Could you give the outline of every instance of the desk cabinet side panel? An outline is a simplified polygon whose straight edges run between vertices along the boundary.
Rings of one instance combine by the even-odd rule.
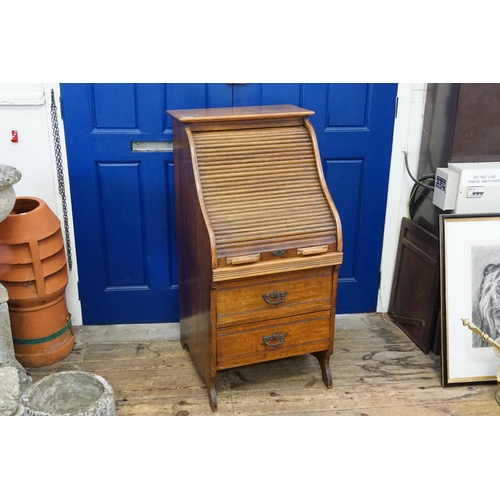
[[[337,231],[336,238],[336,251],[341,252],[343,251],[343,242],[342,227],[340,217],[338,211],[329,191],[324,174],[318,142],[314,128],[309,120],[305,119],[304,124],[309,134],[314,151],[315,159],[319,182],[326,199],[328,205],[336,226]]]
[[[333,354],[334,343],[335,329],[336,311],[337,299],[338,281],[338,277],[340,266],[334,266],[333,270],[332,291],[332,298],[331,321],[331,333],[330,344],[328,354],[331,355]]]
[[[210,241],[196,190],[189,145],[184,125],[173,119],[174,143],[174,160],[176,203],[176,220],[179,278],[179,296],[181,343],[188,348],[194,363],[206,383],[215,377],[215,360],[213,356],[215,337],[212,332],[211,309],[212,270]]]

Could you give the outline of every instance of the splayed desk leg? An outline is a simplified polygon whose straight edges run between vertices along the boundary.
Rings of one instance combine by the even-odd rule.
[[[319,351],[321,352],[310,353],[316,357],[320,365],[321,370],[322,374],[322,380],[327,388],[333,388],[331,369],[330,370],[329,360],[330,356],[328,351]]]
[[[207,384],[208,393],[209,401],[210,406],[213,412],[217,412],[217,400],[215,386],[215,379],[210,379]]]

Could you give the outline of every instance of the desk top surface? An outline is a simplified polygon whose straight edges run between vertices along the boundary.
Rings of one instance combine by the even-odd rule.
[[[313,115],[314,111],[309,110],[292,105],[271,105],[267,106],[232,107],[222,108],[208,108],[192,109],[168,110],[165,112],[181,122],[198,122],[227,120],[250,120],[266,118],[280,118],[303,117]]]

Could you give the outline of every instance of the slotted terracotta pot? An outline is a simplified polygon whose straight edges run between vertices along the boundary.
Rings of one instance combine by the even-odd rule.
[[[65,300],[65,291],[68,281],[68,275],[64,245],[60,221],[43,200],[32,197],[18,197],[12,210],[8,217],[0,223],[0,282],[6,287],[9,297],[8,301],[15,355],[19,362],[25,367],[33,367],[50,365],[66,357],[73,350],[74,340],[70,317]]]

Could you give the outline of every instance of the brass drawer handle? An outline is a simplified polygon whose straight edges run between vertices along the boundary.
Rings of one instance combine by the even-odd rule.
[[[284,341],[287,335],[286,333],[277,333],[267,336],[263,336],[262,339],[264,344],[270,347],[277,347],[283,344]]]
[[[263,294],[262,298],[266,301],[265,302],[271,305],[278,305],[282,303],[285,299],[288,293],[287,291],[279,292],[280,291],[276,291],[268,294]]]

